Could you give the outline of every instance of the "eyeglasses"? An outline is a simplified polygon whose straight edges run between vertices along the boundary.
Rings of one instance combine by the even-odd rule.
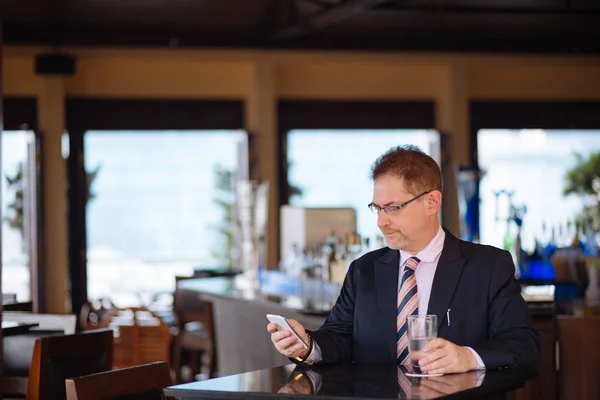
[[[397,214],[400,210],[408,205],[414,201],[429,193],[434,190],[430,190],[425,192],[424,192],[417,196],[399,205],[387,206],[379,206],[373,203],[368,204],[369,209],[375,214],[379,214],[382,210],[388,215],[392,216]]]

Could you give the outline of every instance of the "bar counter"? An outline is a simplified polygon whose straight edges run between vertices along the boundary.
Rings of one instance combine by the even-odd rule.
[[[472,399],[476,398],[495,399],[505,398],[505,394],[523,386],[526,381],[535,375],[532,371],[518,370],[472,371],[467,373],[446,375],[438,377],[412,378],[405,376],[403,367],[347,364],[316,366],[308,368],[292,364],[266,369],[208,380],[173,386],[164,390],[165,395],[181,400],[208,400],[263,399],[267,398],[282,399],[310,398],[317,397],[324,399],[348,400],[385,399]]]
[[[288,359],[278,353],[273,346],[266,328],[268,321],[265,314],[279,314],[290,319],[296,319],[308,329],[317,329],[324,322],[340,291],[340,285],[309,279],[293,279],[275,271],[261,273],[260,279],[253,279],[245,274],[230,278],[206,278],[183,280],[178,285],[178,290],[184,292],[186,298],[199,301],[208,301],[212,303],[216,343],[217,368],[220,376],[256,370],[289,363]]]
[[[249,277],[239,276],[235,279],[215,278],[186,280],[181,283],[181,288],[190,291],[193,297],[212,301],[215,313],[218,376],[223,376],[288,364],[289,360],[275,351],[266,330],[266,313],[272,313],[299,320],[307,329],[317,329],[325,319],[339,292],[339,286],[315,282],[291,282],[289,278],[278,272],[270,271],[260,281],[260,285],[253,285]],[[559,398],[600,398],[600,380],[596,379],[599,368],[600,346],[594,345],[600,331],[600,318],[596,316],[554,316],[554,303],[534,298],[524,283],[523,293],[532,311],[533,326],[541,333],[542,358],[537,377],[528,381],[524,388],[509,399],[536,399],[551,400]]]

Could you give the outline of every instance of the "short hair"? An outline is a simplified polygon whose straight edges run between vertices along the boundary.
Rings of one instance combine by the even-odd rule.
[[[436,190],[442,192],[443,186],[443,180],[441,171],[439,166],[434,159],[422,151],[418,146],[410,145],[404,145],[391,148],[377,159],[372,165],[370,175],[371,179],[374,180],[383,175],[389,174],[403,180],[407,191],[415,196],[427,191]]]

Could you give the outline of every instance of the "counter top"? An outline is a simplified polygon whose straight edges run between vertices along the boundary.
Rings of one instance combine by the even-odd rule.
[[[228,277],[213,277],[185,280],[179,283],[179,288],[212,295],[250,302],[272,303],[310,315],[327,316],[335,302],[341,290],[341,285],[322,281],[317,279],[292,277],[278,271],[262,271],[258,278],[254,278],[246,274],[239,274]],[[533,314],[550,315],[554,314],[554,285],[548,285],[540,286],[523,284],[522,295],[527,302]]]
[[[191,279],[182,280],[178,285],[178,289],[197,292],[222,297],[251,302],[268,303],[274,303],[308,315],[328,315],[341,289],[340,285],[313,279],[290,277],[278,271],[265,271],[260,274],[260,278],[256,279],[244,274],[226,278],[222,277]]]

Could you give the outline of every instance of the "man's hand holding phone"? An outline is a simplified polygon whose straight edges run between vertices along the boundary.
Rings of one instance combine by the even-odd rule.
[[[268,317],[271,322],[267,326],[267,330],[271,335],[271,339],[277,351],[286,357],[293,358],[305,358],[311,349],[307,346],[310,340],[303,326],[294,319],[285,319],[281,316],[280,319]],[[275,318],[280,316],[271,316]]]

